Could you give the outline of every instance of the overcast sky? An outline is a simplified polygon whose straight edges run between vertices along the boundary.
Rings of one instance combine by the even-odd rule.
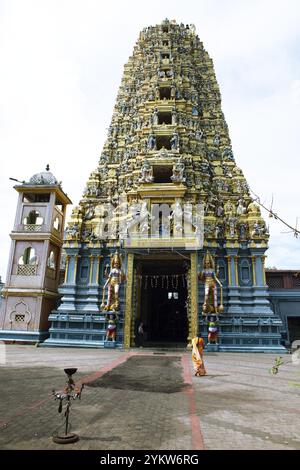
[[[89,175],[96,167],[110,121],[124,66],[132,52],[140,30],[147,26],[159,23],[166,17],[185,23],[195,23],[197,33],[213,60],[223,99],[223,109],[229,128],[237,164],[242,168],[251,187],[260,195],[263,202],[269,204],[274,193],[274,210],[293,225],[300,214],[299,199],[300,150],[300,0],[150,0],[105,1],[95,0],[0,0],[0,128],[1,182],[0,275],[5,278],[10,244],[9,233],[13,226],[17,196],[9,177],[27,180],[35,173],[43,170],[48,163],[72,201],[77,205]],[[270,224],[271,236],[267,265],[282,268],[300,269],[300,239],[296,240],[292,234],[283,234],[285,227],[267,218]]]

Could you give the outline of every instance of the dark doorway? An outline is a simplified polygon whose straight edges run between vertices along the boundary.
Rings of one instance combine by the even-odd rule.
[[[164,148],[167,150],[171,150],[171,137],[169,136],[157,136],[157,150]]]
[[[188,334],[187,303],[187,263],[181,260],[173,261],[158,260],[150,262],[143,262],[141,272],[141,299],[140,320],[145,326],[144,346],[153,346],[174,343],[186,345]]]
[[[171,89],[169,86],[168,88],[164,87],[159,89],[160,96],[160,100],[170,100],[171,98]]]
[[[172,183],[171,176],[172,178],[173,172],[173,167],[171,166],[163,166],[165,165],[160,166],[154,165],[153,168],[154,183]]]
[[[168,125],[172,124],[172,116],[170,112],[159,112],[158,115],[158,124],[161,125],[165,124]]]
[[[291,344],[295,341],[300,340],[300,317],[288,317],[288,324],[289,336],[289,340]]]

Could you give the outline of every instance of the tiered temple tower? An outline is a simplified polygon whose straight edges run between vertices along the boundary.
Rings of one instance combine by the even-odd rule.
[[[125,68],[107,137],[97,168],[91,174],[79,205],[74,209],[67,229],[64,247],[67,255],[65,282],[61,287],[62,303],[51,315],[52,327],[48,345],[104,346],[107,319],[101,306],[103,287],[107,279],[113,254],[119,250],[126,279],[120,286],[119,299],[120,303],[116,345],[128,347],[136,344],[136,328],[139,321],[145,323],[149,344],[164,341],[187,342],[197,334],[207,335],[207,325],[202,313],[204,289],[198,278],[204,254],[208,250],[215,260],[223,287],[224,311],[220,323],[220,349],[231,351],[281,351],[280,334],[281,322],[272,312],[268,298],[264,266],[269,234],[259,208],[252,200],[247,182],[242,171],[236,164],[226,123],[221,107],[221,97],[212,61],[195,32],[194,25],[186,26],[166,19],[162,24],[143,29]],[[201,222],[204,222],[204,245],[200,242]],[[166,215],[159,204],[171,209]]]
[[[66,206],[72,202],[63,191],[61,185],[50,171],[48,165],[46,171],[36,174],[26,183],[14,186],[19,195],[14,226],[10,235],[12,240],[8,266],[6,284],[2,291],[4,297],[0,318],[0,340],[35,343],[44,341],[48,337],[49,323],[48,318],[51,311],[57,306],[59,297],[58,288],[60,277],[60,264],[66,212]]]

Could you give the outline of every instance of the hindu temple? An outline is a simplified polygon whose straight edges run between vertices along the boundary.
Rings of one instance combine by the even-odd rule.
[[[137,332],[140,324],[144,325],[144,346],[188,345],[195,336],[200,335],[221,351],[270,352],[283,351],[280,332],[282,321],[271,310],[265,272],[265,262],[269,233],[259,207],[253,199],[242,169],[237,165],[221,104],[221,96],[212,61],[195,31],[195,27],[165,20],[161,24],[145,28],[140,34],[124,70],[107,136],[96,169],[91,172],[81,199],[73,210],[65,232],[63,249],[65,253],[65,278],[59,289],[60,301],[49,317],[49,336],[43,345],[52,346],[109,347],[133,347],[137,345]]]

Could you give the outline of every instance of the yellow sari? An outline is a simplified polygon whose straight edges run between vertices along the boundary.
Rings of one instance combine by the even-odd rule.
[[[202,376],[206,375],[206,372],[203,360],[204,340],[201,338],[194,338],[192,341],[192,356],[193,364],[195,372],[195,376]]]

